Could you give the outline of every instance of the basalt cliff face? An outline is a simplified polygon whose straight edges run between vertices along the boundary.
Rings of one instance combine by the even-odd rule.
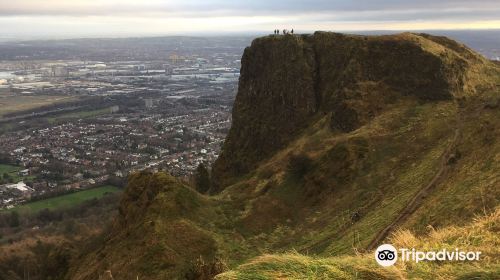
[[[317,279],[337,278],[384,279],[467,279],[478,276],[495,279],[494,274],[500,272],[498,227],[490,226],[499,218],[500,130],[500,67],[462,45],[447,38],[407,33],[388,36],[360,36],[318,32],[313,35],[295,36],[272,36],[256,39],[243,55],[240,83],[233,113],[233,124],[219,158],[212,169],[212,196],[200,195],[191,186],[164,173],[139,173],[131,176],[115,223],[100,240],[96,240],[71,261],[68,279],[104,279],[113,275],[114,279]],[[486,252],[488,262],[474,263],[412,265],[386,270],[375,264],[371,248],[388,239],[400,246],[459,247]],[[298,252],[291,255],[272,255],[291,251]],[[481,238],[467,239],[477,233]]]
[[[327,113],[331,116],[331,128],[344,132],[350,132],[365,124],[391,103],[403,96],[413,96],[422,101],[448,100],[474,94],[478,82],[473,79],[482,71],[485,59],[464,46],[447,38],[427,35],[406,33],[397,35],[373,37],[318,32],[309,36],[273,36],[257,39],[244,52],[238,93],[233,110],[233,124],[225,143],[222,154],[213,167],[215,193],[232,183],[231,179],[244,174],[255,168],[260,161],[268,157],[288,143],[315,120]]]

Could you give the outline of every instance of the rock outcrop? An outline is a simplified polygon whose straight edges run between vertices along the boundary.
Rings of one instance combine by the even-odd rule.
[[[331,128],[343,132],[349,132],[357,129],[378,114],[384,107],[402,96],[412,96],[423,101],[444,100],[473,94],[475,90],[474,71],[478,72],[486,60],[466,47],[447,38],[421,34],[406,33],[387,36],[360,36],[321,32],[317,32],[313,35],[295,36],[272,36],[256,39],[244,52],[238,92],[233,111],[233,124],[226,141],[221,155],[213,167],[214,193],[222,190],[236,178],[255,168],[258,163],[283,147],[315,119],[326,114],[331,114]]]

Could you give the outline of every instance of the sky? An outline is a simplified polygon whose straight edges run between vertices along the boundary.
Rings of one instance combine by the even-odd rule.
[[[317,30],[336,31],[384,30],[479,29],[500,29],[500,0],[354,0],[350,1],[330,0],[284,0],[280,1],[266,0],[94,0],[0,0],[0,38],[33,38],[52,37],[57,38],[147,36],[172,35],[227,34],[261,33],[270,32],[276,28],[293,28],[299,32],[308,32]]]

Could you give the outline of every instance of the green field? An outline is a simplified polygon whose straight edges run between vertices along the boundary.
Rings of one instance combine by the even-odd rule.
[[[2,179],[5,173],[7,174],[13,179],[14,183],[16,183],[24,179],[28,181],[33,179],[33,176],[22,177],[18,175],[18,172],[23,169],[22,167],[4,164],[0,164],[0,176],[2,176]]]
[[[67,113],[51,117],[46,118],[48,119],[49,123],[54,123],[60,120],[75,119],[79,119],[95,117],[106,114],[108,114],[111,112],[111,108],[102,108],[104,109],[90,110],[86,111],[82,111]]]
[[[37,177],[32,175],[23,177],[18,174],[19,171],[24,169],[23,167],[15,166],[14,165],[0,164],[0,176],[3,176],[6,172],[12,178],[14,183],[20,182],[21,181],[28,182],[32,181]]]
[[[76,97],[60,96],[49,96],[45,95],[31,96],[18,95],[16,94],[8,93],[0,96],[0,118],[4,115],[10,113],[29,110],[45,106],[73,101],[78,99]]]
[[[38,201],[32,202],[22,205],[21,205],[9,210],[10,211],[17,211],[23,213],[30,213],[37,212],[46,208],[51,210],[69,207],[77,205],[85,201],[90,200],[95,198],[99,198],[103,197],[106,193],[114,193],[122,191],[114,186],[110,186],[108,185],[100,187],[69,194],[55,197]]]
[[[3,164],[0,164],[0,174],[9,173],[7,174],[14,175],[13,173],[17,173],[21,168],[16,166]]]

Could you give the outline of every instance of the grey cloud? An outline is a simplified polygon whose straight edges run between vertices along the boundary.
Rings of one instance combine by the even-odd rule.
[[[152,2],[144,1],[136,1],[132,6],[129,1],[119,5],[112,5],[105,0],[86,0],[87,5],[74,6],[69,1],[59,5],[55,4],[39,5],[40,1],[32,0],[18,0],[0,5],[0,16],[21,16],[25,15],[36,16],[100,16],[104,15],[119,16],[127,15],[132,16],[148,16],[152,15],[161,16],[207,17],[224,16],[262,16],[308,14],[329,14],[327,18],[338,20],[368,21],[430,19],[453,18],[487,20],[500,18],[500,7],[497,0],[480,0],[476,1],[454,0],[424,0],[420,1],[380,0],[355,0],[351,1],[339,0],[293,0],[283,1],[261,0],[244,1],[226,0],[200,0],[158,1]]]
[[[389,21],[428,20],[442,20],[444,19],[453,21],[474,20],[496,20],[500,18],[500,9],[496,10],[463,10],[457,9],[455,10],[413,10],[399,11],[395,10],[389,11],[371,11],[349,12],[344,12],[332,14],[324,13],[316,15],[314,20],[317,22],[330,21],[355,21],[360,22],[383,21],[389,22]]]

